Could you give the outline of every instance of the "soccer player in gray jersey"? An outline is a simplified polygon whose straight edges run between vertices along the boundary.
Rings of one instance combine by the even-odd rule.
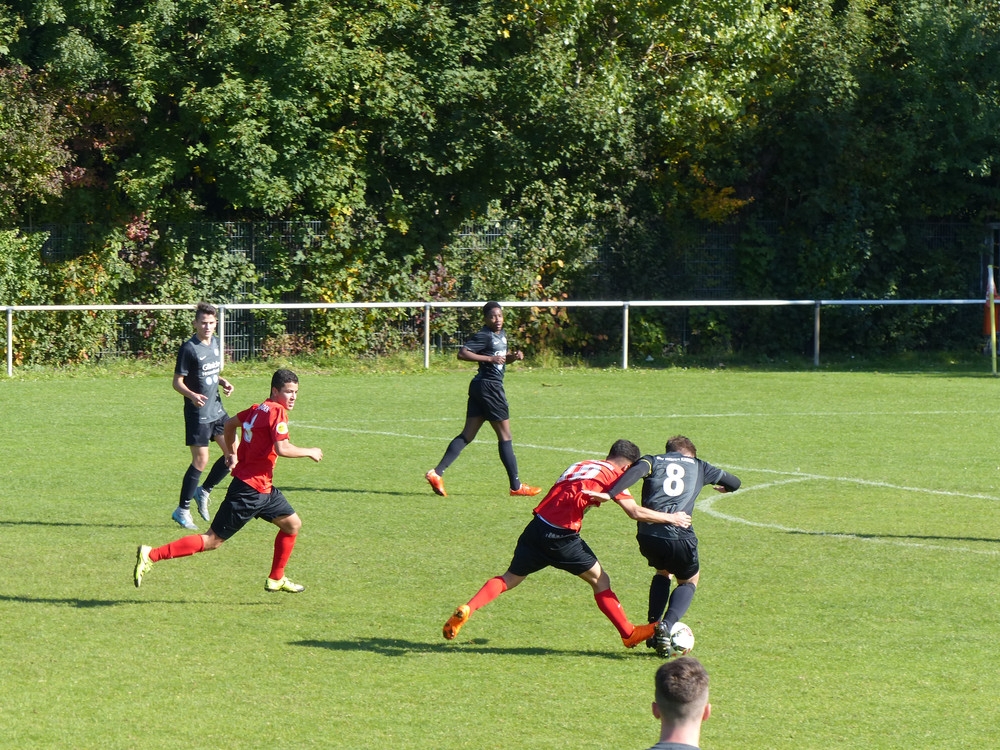
[[[464,447],[473,441],[483,424],[488,420],[497,435],[500,458],[508,475],[511,496],[535,496],[542,489],[521,483],[512,444],[508,405],[503,385],[505,365],[525,358],[522,351],[508,352],[506,334],[503,329],[503,313],[499,303],[491,301],[483,305],[484,326],[460,348],[457,355],[459,359],[478,363],[478,373],[469,385],[466,421],[462,432],[451,441],[437,466],[424,476],[436,494],[447,497],[442,476],[444,472],[458,457]]]
[[[686,527],[638,522],[637,539],[640,551],[655,570],[649,589],[648,622],[660,621],[656,638],[646,642],[662,656],[668,655],[669,634],[673,626],[687,611],[693,599],[700,573],[697,538],[693,526]],[[696,500],[705,484],[711,484],[718,492],[734,492],[742,485],[739,478],[698,458],[693,442],[685,436],[675,436],[668,439],[664,454],[643,456],[624,473],[606,492],[612,498],[643,478],[641,506],[662,512],[692,514]],[[677,585],[671,594],[670,574],[676,579]]]
[[[210,492],[229,472],[223,455],[212,466],[204,485],[199,486],[200,478],[209,461],[209,444],[213,439],[224,450],[224,424],[228,418],[219,394],[220,388],[227,397],[234,391],[233,385],[220,375],[222,368],[222,355],[220,341],[214,334],[217,326],[217,308],[203,302],[197,305],[194,323],[195,334],[179,348],[173,379],[173,388],[184,397],[184,413],[186,442],[191,452],[191,463],[183,478],[178,506],[170,518],[186,529],[197,530],[191,515],[190,506],[192,498],[196,500],[199,513],[204,520],[208,521]]]

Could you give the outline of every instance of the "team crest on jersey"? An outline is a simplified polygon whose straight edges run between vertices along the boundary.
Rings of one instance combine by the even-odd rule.
[[[284,435],[288,434],[288,427],[286,422],[279,422],[276,427],[276,432],[280,435]]]

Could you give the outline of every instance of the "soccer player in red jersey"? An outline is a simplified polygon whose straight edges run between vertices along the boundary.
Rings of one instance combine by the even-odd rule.
[[[567,469],[533,512],[534,516],[519,538],[508,570],[502,575],[489,579],[468,603],[459,606],[443,627],[443,636],[453,640],[473,612],[519,584],[530,574],[550,566],[575,574],[592,586],[597,606],[616,627],[626,648],[631,648],[655,635],[655,623],[632,626],[611,586],[609,577],[590,548],[580,535],[584,513],[605,500],[587,495],[584,490],[603,492],[641,455],[639,449],[628,440],[618,440],[613,444],[606,461],[590,460],[578,462]],[[613,499],[630,518],[647,522],[683,526],[690,524],[690,516],[684,513],[662,513],[638,506],[627,491]]]
[[[299,448],[288,440],[287,412],[295,406],[298,390],[298,379],[294,372],[281,368],[272,375],[270,397],[261,404],[252,406],[226,421],[224,433],[224,454],[233,479],[207,533],[187,536],[157,548],[142,545],[138,548],[133,582],[138,589],[154,563],[218,548],[252,519],[258,517],[276,525],[279,529],[275,540],[271,571],[265,583],[265,591],[299,593],[305,588],[289,580],[283,572],[295,543],[302,522],[280,490],[272,485],[273,470],[278,456],[293,458],[306,457],[318,463],[324,457],[321,448]],[[240,428],[243,434],[237,449],[237,432]]]

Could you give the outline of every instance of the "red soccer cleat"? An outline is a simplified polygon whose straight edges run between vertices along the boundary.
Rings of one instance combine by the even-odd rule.
[[[443,483],[443,478],[433,469],[426,473],[425,477],[435,493],[440,496],[446,497],[447,495]]]
[[[510,496],[535,496],[541,492],[541,488],[532,486],[522,483],[519,488],[515,490],[513,489],[509,491]]]
[[[445,639],[450,640],[454,639],[463,625],[467,622],[471,614],[471,611],[468,605],[464,604],[456,608],[455,612],[448,620],[444,626],[442,631]]]
[[[626,638],[622,639],[623,643],[626,648],[632,648],[652,637],[656,634],[656,627],[657,623],[648,623],[635,626],[631,634]]]

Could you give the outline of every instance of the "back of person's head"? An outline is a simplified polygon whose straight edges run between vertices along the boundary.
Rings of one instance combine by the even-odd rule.
[[[273,373],[271,381],[271,389],[281,390],[286,383],[298,383],[299,381],[297,375],[292,371],[288,369],[279,369]]]
[[[668,439],[666,446],[666,453],[679,452],[695,457],[697,456],[696,448],[690,439],[681,435],[677,435]]]
[[[196,306],[196,319],[202,315],[211,315],[216,317],[219,315],[216,307],[206,302],[199,302]]]
[[[613,458],[619,457],[625,459],[631,464],[638,460],[641,454],[639,448],[633,443],[627,440],[621,439],[615,442],[610,449],[608,457]]]
[[[694,657],[685,656],[666,662],[659,667],[655,675],[655,702],[661,714],[661,719],[673,725],[699,722],[705,714],[705,707],[708,701],[709,676],[702,664]]]

